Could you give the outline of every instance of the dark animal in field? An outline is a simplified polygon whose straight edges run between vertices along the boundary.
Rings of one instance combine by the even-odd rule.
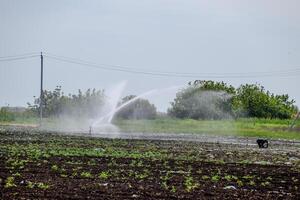
[[[261,148],[268,148],[268,140],[264,139],[257,139],[257,141],[256,141],[260,149]]]

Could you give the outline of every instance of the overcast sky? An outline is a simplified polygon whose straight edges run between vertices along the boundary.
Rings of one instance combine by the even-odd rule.
[[[50,0],[46,1],[36,0],[0,0],[0,57],[4,56],[43,51],[63,56],[72,57],[93,62],[125,66],[145,70],[155,70],[175,72],[210,73],[234,73],[261,72],[281,70],[300,69],[300,0],[218,0],[110,0],[102,1]],[[124,80],[129,82],[123,94],[139,94],[155,88],[162,88],[178,85],[183,85],[196,78],[182,78],[151,76],[104,70],[55,61],[45,57],[45,78],[44,85],[45,89],[51,90],[60,84],[66,93],[88,88],[107,89]],[[7,62],[0,62],[0,106],[8,104],[12,106],[21,106],[33,101],[33,96],[39,96],[39,87],[40,59],[36,58]],[[274,77],[231,78],[215,79],[224,81],[235,86],[246,83],[260,83],[267,89],[277,94],[287,93],[300,104],[299,80],[300,72],[290,76]],[[148,98],[161,110],[165,110],[172,98],[172,92],[164,92]]]

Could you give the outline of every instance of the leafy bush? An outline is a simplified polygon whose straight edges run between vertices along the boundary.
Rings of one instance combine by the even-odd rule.
[[[2,107],[0,110],[0,121],[14,121],[15,119],[15,117],[13,113],[9,112],[6,108]]]
[[[232,113],[232,95],[235,94],[235,90],[233,86],[229,86],[223,82],[203,81],[196,81],[193,83],[190,82],[188,87],[178,92],[174,100],[171,104],[172,107],[168,110],[168,114],[173,117],[181,118],[204,119],[218,119],[229,118]]]
[[[49,91],[45,90],[43,93],[43,102],[42,106],[43,110],[43,114],[45,117],[54,116],[59,116],[64,114],[77,116],[78,117],[83,117],[87,116],[90,117],[94,117],[98,115],[99,110],[94,108],[100,108],[103,104],[105,99],[104,90],[97,90],[99,91],[88,89],[84,94],[80,89],[77,94],[70,94],[67,96],[63,93],[60,86],[57,86],[54,91]],[[33,106],[29,102],[28,104],[32,111],[38,114],[39,110],[40,98],[35,98]]]
[[[168,110],[168,114],[173,117],[182,118],[205,119],[223,119],[231,116],[236,117],[248,117],[269,118],[290,119],[298,110],[294,104],[295,100],[290,100],[288,95],[275,95],[266,90],[261,86],[257,84],[250,84],[242,85],[236,89],[234,87],[223,82],[205,81],[196,80],[195,82],[190,82],[188,87],[178,92],[174,100],[171,104],[171,108]]]
[[[240,102],[240,108],[246,112],[248,116],[252,117],[265,118],[271,118],[288,119],[292,117],[297,111],[297,109],[294,105],[295,101],[293,100],[289,100],[289,96],[287,94],[283,95],[275,95],[265,90],[262,86],[255,84],[248,84],[242,85],[237,89],[236,99]]]

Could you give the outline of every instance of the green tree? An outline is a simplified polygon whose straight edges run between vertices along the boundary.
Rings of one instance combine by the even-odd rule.
[[[123,108],[118,112],[116,116],[119,118],[128,119],[153,119],[157,116],[156,107],[147,100],[145,99],[141,99],[141,98],[134,101]],[[123,104],[131,100],[137,96],[134,95],[131,95],[124,97],[121,102],[121,104]]]
[[[297,112],[298,108],[294,105],[295,101],[290,99],[287,94],[281,95],[276,95],[267,91],[261,86],[257,84],[245,84],[236,89],[232,86],[222,82],[196,80],[193,82],[189,82],[188,87],[178,92],[173,102],[171,102],[171,107],[168,111],[169,115],[174,117],[181,118],[206,119],[219,119],[226,118],[231,116],[236,117],[247,117],[270,118],[289,119]]]
[[[15,117],[13,114],[13,113],[10,112],[6,109],[8,108],[2,107],[0,110],[0,121],[12,121],[16,118]]]
[[[173,103],[171,101],[171,108],[167,111],[170,116],[181,118],[206,119],[218,119],[227,118],[231,116],[233,111],[232,105],[233,98],[236,92],[234,87],[223,82],[205,81],[197,80],[193,82],[189,82],[189,86],[182,90],[177,93]]]
[[[275,95],[264,89],[264,87],[257,84],[246,84],[240,86],[237,91],[236,99],[240,102],[241,109],[248,114],[246,115],[250,117],[267,118],[275,118],[286,119],[291,118],[293,114],[297,113],[297,109],[294,105],[295,101],[294,100],[290,100],[288,94],[280,95]]]
[[[43,91],[43,115],[46,117],[54,116],[58,116],[66,114],[67,115],[71,115],[79,117],[93,117],[97,116],[98,112],[97,108],[101,107],[104,103],[105,97],[103,89],[98,91],[89,89],[84,93],[80,90],[78,90],[78,94],[70,94],[67,96],[63,93],[60,86],[58,86],[52,91],[46,91],[48,90]],[[29,102],[28,104],[32,111],[38,113],[39,111],[40,98],[34,98],[34,103],[32,106]]]

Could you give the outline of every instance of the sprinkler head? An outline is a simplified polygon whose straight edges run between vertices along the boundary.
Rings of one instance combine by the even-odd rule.
[[[268,140],[264,139],[257,139],[257,141],[256,141],[260,149],[261,148],[268,148]]]
[[[89,133],[91,136],[92,132],[92,126],[89,126]]]

